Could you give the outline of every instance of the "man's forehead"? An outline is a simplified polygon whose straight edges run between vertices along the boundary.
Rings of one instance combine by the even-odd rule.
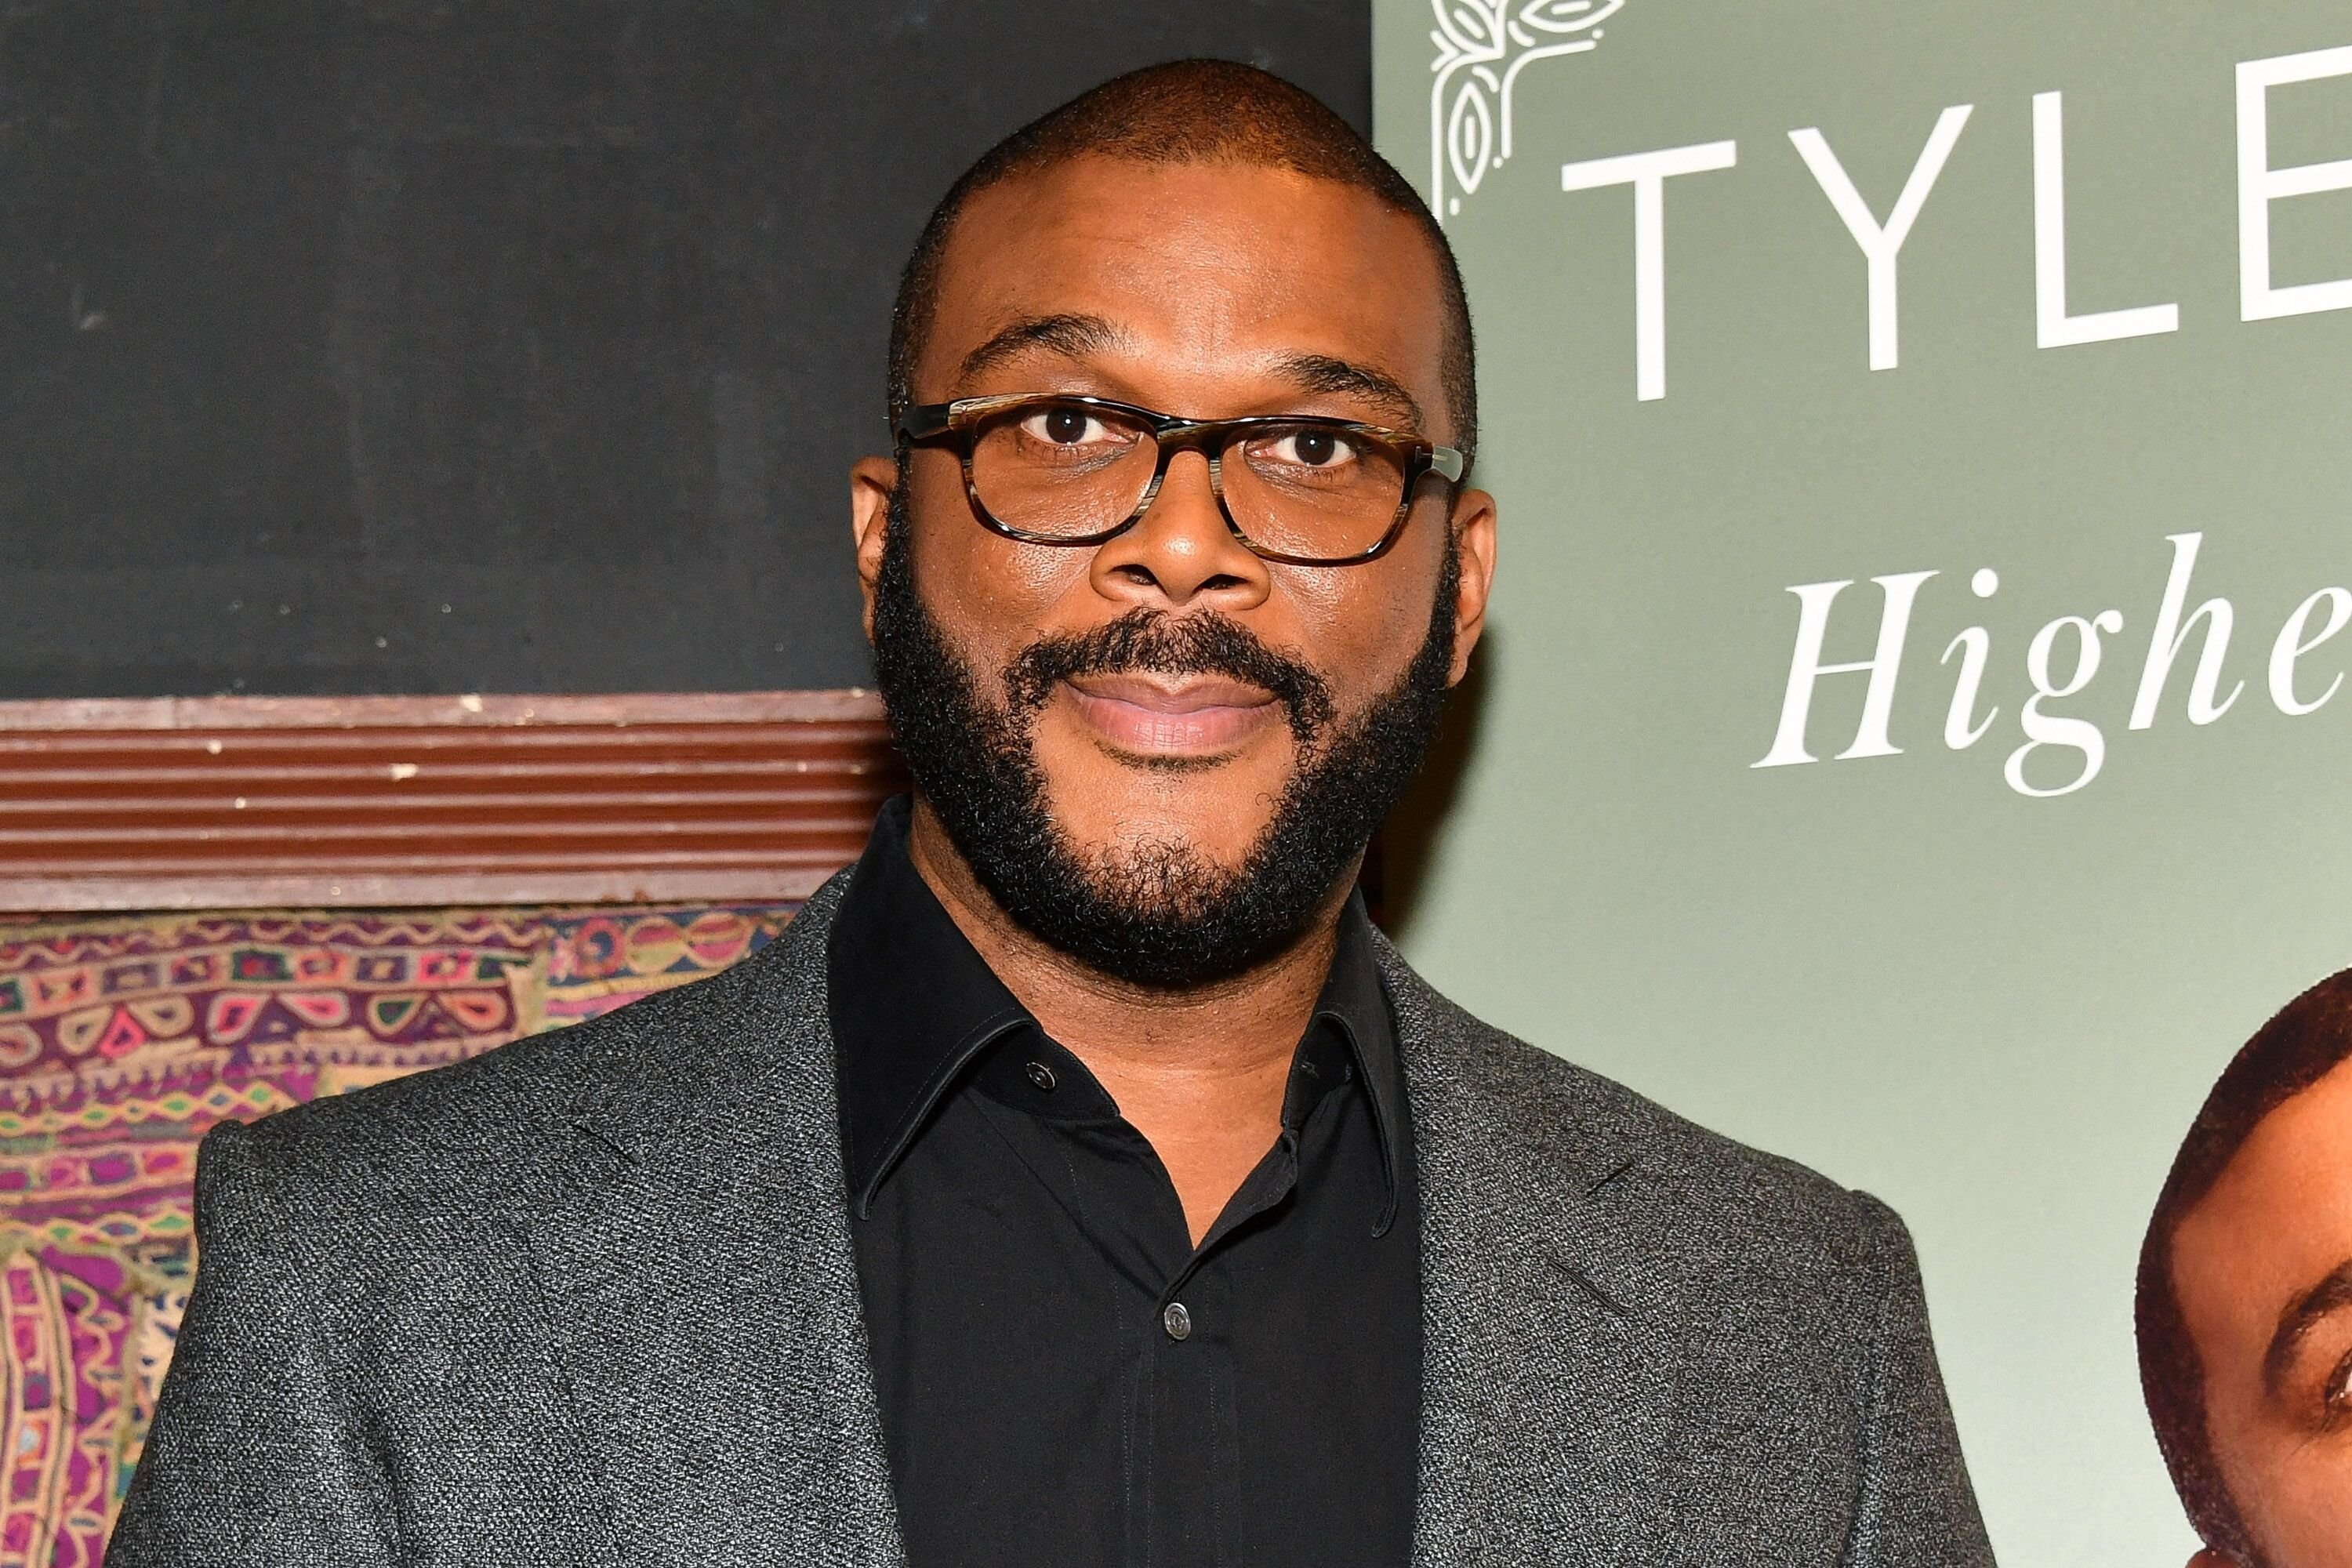
[[[2315,1082],[2278,1104],[2257,1124],[2214,1188],[2217,1194],[2237,1187],[2247,1203],[2281,1202],[2294,1196],[2302,1207],[2340,1211],[2352,1225],[2352,1060],[2338,1065]]]
[[[1433,253],[1413,221],[1364,190],[1286,170],[1232,163],[1150,163],[1088,156],[1011,178],[971,197],[943,248],[925,367],[929,379],[954,374],[977,348],[1028,321],[1087,321],[1089,331],[1031,334],[1030,345],[1079,358],[1191,353],[1244,358],[1323,354],[1349,362],[1375,359],[1427,401],[1436,391],[1444,338],[1444,296]]]
[[[2231,1300],[2251,1309],[2257,1295],[2266,1301],[2305,1289],[2352,1255],[2352,1064],[2347,1064],[2277,1106],[2258,1124],[2207,1196],[2185,1215],[2175,1241],[2176,1268],[2185,1304],[2194,1314],[2198,1298],[2210,1297],[2215,1307]]]
[[[1427,414],[1404,380],[1376,363],[1311,352],[1272,348],[1238,365],[1225,359],[1205,366],[1213,378],[1230,383],[1237,372],[1270,379],[1289,392],[1307,395],[1342,395],[1400,428],[1418,432],[1428,427]],[[971,388],[1002,367],[1017,365],[1040,353],[1076,364],[1155,360],[1146,345],[1104,317],[1063,312],[1014,319],[966,353],[955,369],[955,385]]]

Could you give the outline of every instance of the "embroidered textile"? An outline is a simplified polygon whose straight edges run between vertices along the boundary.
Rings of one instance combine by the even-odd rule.
[[[574,1023],[724,967],[772,940],[794,905],[175,915],[0,927],[0,1568],[97,1568],[153,1408],[194,1268],[191,1185],[197,1142],[220,1119],[251,1120],[288,1106],[467,1058],[520,1034]]]

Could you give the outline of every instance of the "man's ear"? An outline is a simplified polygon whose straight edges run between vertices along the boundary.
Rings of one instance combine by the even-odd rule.
[[[856,460],[851,472],[852,518],[857,571],[862,591],[864,628],[870,642],[872,635],[876,590],[881,567],[892,497],[898,480],[898,468],[893,458],[871,456]]]
[[[1480,489],[1467,489],[1455,496],[1447,519],[1458,550],[1459,574],[1456,593],[1454,648],[1448,685],[1458,684],[1466,674],[1471,655],[1481,636],[1496,563],[1497,509],[1493,496]]]

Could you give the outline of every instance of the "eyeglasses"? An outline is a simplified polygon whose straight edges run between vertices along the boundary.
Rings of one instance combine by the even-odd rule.
[[[1151,506],[1175,453],[1198,450],[1207,460],[1212,489],[1234,538],[1263,559],[1288,564],[1331,566],[1370,561],[1391,548],[1409,519],[1417,486],[1431,474],[1458,485],[1466,463],[1461,451],[1381,426],[1326,417],[1275,416],[1213,421],[1183,419],[1110,400],[1060,395],[1015,395],[910,407],[896,420],[897,436],[911,444],[941,446],[959,452],[970,502],[979,521],[1001,535],[1033,544],[1097,545],[1132,527]]]

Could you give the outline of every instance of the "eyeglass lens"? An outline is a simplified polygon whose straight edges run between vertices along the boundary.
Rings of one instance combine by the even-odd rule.
[[[1313,422],[1251,426],[1233,434],[1219,455],[1220,481],[1225,506],[1236,526],[1254,545],[1279,554],[1337,559],[1357,555],[1376,546],[1391,528],[1404,495],[1404,466],[1400,453],[1381,443]],[[1079,539],[1108,532],[1134,514],[1158,468],[1158,446],[1150,427],[1118,412],[1077,405],[1045,405],[1013,410],[982,426],[971,444],[972,487],[988,513],[1004,526],[1040,537]]]

